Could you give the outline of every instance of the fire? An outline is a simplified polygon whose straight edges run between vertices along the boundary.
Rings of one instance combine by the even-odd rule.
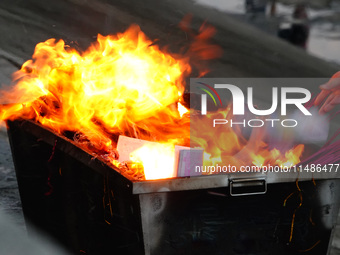
[[[142,164],[144,169],[145,179],[149,180],[156,179],[162,179],[167,178],[176,177],[176,173],[174,172],[175,168],[174,153],[175,153],[174,146],[170,144],[157,144],[155,145],[147,145],[140,148],[136,150],[130,154],[130,159],[134,162],[138,162]]]
[[[243,166],[251,165],[258,166],[260,170],[264,166],[272,165],[273,166],[291,167],[299,163],[304,149],[304,145],[300,144],[287,151],[282,152],[276,148],[270,149],[268,143],[264,142],[266,134],[265,130],[258,128],[253,129],[250,136],[247,140],[242,133],[242,131],[239,127],[235,128],[222,125],[218,126],[212,131],[211,127],[213,119],[219,119],[232,118],[232,114],[230,109],[228,106],[226,109],[215,112],[208,113],[207,115],[202,117],[200,114],[192,114],[191,118],[196,118],[192,121],[196,124],[191,126],[190,135],[191,133],[191,146],[194,147],[204,148],[204,165],[209,166],[215,166],[216,164],[229,165],[235,166],[239,169]]]
[[[178,101],[178,106],[177,104],[178,110],[180,117],[184,117],[182,116],[190,111],[189,110],[179,102]]]
[[[98,41],[82,54],[66,46],[63,40],[57,41],[51,39],[37,45],[32,60],[27,61],[19,71],[14,74],[16,86],[10,93],[4,93],[4,97],[17,103],[13,106],[3,107],[0,114],[1,119],[14,119],[20,116],[33,119],[54,130],[61,134],[65,131],[82,132],[95,146],[107,150],[113,143],[108,134],[124,134],[134,137],[150,139],[150,134],[155,134],[154,140],[167,141],[173,139],[180,143],[181,137],[188,131],[175,127],[180,118],[179,113],[170,107],[179,101],[179,96],[184,90],[184,76],[190,72],[191,68],[186,58],[177,58],[169,54],[164,53],[145,36],[137,25],[133,25],[124,33],[113,36],[105,36],[98,35]]]
[[[304,146],[297,147],[283,154],[277,150],[269,150],[259,134],[256,138],[245,139],[239,130],[227,129],[213,134],[207,124],[208,119],[202,119],[198,129],[193,128],[190,132],[190,111],[180,103],[185,89],[185,78],[191,73],[190,54],[194,54],[195,65],[199,63],[198,59],[208,59],[218,56],[220,48],[210,45],[208,41],[215,31],[212,27],[202,27],[189,49],[189,54],[179,55],[167,53],[147,38],[137,25],[132,25],[126,32],[108,36],[98,35],[97,42],[82,53],[66,45],[63,40],[50,39],[37,45],[32,59],[24,63],[21,69],[14,74],[15,86],[7,91],[0,92],[0,120],[9,120],[21,118],[34,120],[62,135],[71,132],[75,141],[109,160],[112,164],[121,168],[127,167],[126,173],[136,179],[142,170],[146,179],[170,178],[175,176],[174,146],[178,145],[200,147],[204,149],[204,165],[226,161],[238,166],[242,164],[250,164],[261,165],[270,163],[279,164],[298,164]],[[116,142],[119,135],[152,141],[158,141],[158,145],[146,145],[132,152],[129,160],[126,164],[117,162]],[[231,112],[227,109],[213,114],[227,116]]]

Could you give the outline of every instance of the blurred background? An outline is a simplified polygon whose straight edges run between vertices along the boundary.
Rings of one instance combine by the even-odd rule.
[[[196,3],[214,8],[226,13],[238,19],[246,22],[257,27],[262,30],[274,35],[276,35],[288,41],[294,41],[291,30],[293,26],[299,24],[301,28],[303,24],[305,28],[300,29],[296,37],[300,37],[299,41],[303,42],[305,39],[305,44],[303,45],[310,54],[339,64],[340,54],[340,46],[339,42],[340,38],[340,0],[317,0],[305,1],[283,0],[247,0],[243,1],[237,0],[231,0],[227,1],[219,0],[195,0]],[[299,45],[296,39],[294,44]]]

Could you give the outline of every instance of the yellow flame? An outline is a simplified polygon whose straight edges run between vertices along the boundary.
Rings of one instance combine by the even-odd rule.
[[[174,146],[170,144],[160,144],[150,145],[148,144],[136,150],[130,154],[130,160],[142,163],[144,169],[145,179],[149,180],[176,177],[174,157]]]
[[[179,102],[178,103],[178,111],[180,115],[180,117],[184,117],[182,116],[190,111]]]
[[[264,141],[250,141],[250,146],[239,130],[221,127],[211,130],[211,119],[224,119],[231,114],[230,107],[195,121],[196,126],[191,129],[193,136],[190,136],[190,117],[186,108],[179,102],[185,88],[185,78],[191,71],[188,56],[185,57],[164,52],[148,38],[137,25],[133,25],[126,31],[113,36],[98,36],[97,42],[83,53],[69,47],[61,40],[50,39],[37,45],[32,59],[23,64],[22,69],[14,74],[16,84],[10,92],[0,91],[0,120],[12,120],[20,117],[34,120],[61,134],[70,131],[82,136],[81,142],[96,151],[103,152],[111,160],[116,160],[115,147],[115,137],[122,135],[161,143],[154,146],[145,146],[132,153],[131,158],[136,161],[142,162],[146,179],[170,178],[174,176],[174,144],[189,146],[192,141],[192,147],[204,148],[204,164],[215,164],[219,162],[230,162],[238,166],[242,164],[297,164],[303,150],[303,145],[296,147],[285,153],[275,150],[269,151]],[[211,26],[206,29],[201,29],[188,51],[196,55],[194,59],[197,65],[200,59],[209,59],[216,56],[220,49],[211,46],[208,41],[215,31]],[[136,165],[135,173],[140,171],[140,167]],[[236,157],[246,148],[241,156]]]

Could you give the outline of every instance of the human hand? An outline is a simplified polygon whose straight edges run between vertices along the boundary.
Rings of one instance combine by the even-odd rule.
[[[318,105],[316,106],[322,105],[319,111],[321,113],[319,114],[324,114],[330,111],[338,104],[340,104],[340,71],[336,73],[335,73],[330,80],[326,83],[320,86],[322,90],[315,100],[314,105]]]

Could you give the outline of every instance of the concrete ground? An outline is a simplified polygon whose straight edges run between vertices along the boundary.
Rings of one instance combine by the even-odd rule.
[[[0,0],[0,84],[11,84],[11,73],[17,69],[26,60],[30,58],[37,43],[50,38],[63,38],[68,44],[76,45],[72,42],[77,42],[78,47],[85,49],[94,40],[97,34],[112,34],[124,30],[132,23],[137,23],[148,36],[153,39],[160,39],[159,43],[163,45],[170,45],[175,50],[188,43],[186,34],[176,27],[185,14],[192,13],[194,17],[192,25],[195,30],[206,20],[217,28],[217,33],[213,40],[224,49],[222,58],[210,62],[209,66],[211,70],[207,77],[271,77],[284,78],[295,77],[322,78],[329,77],[340,69],[336,64],[327,62],[309,55],[304,51],[265,33],[258,29],[236,20],[221,12],[194,4],[190,1],[165,1],[147,0],[143,1],[133,0],[129,1],[119,0],[60,0],[56,1],[32,0]],[[12,160],[6,132],[3,126],[0,131],[0,211],[11,215],[20,227],[24,226],[21,208]],[[335,234],[334,243],[331,254],[340,254],[340,231]]]

